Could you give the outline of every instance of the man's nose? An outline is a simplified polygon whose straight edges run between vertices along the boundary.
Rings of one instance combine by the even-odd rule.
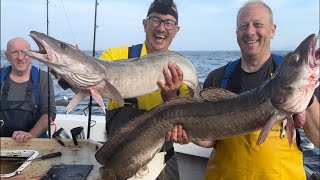
[[[252,35],[255,34],[256,30],[256,29],[252,23],[250,23],[247,28],[246,31],[246,32],[248,35]]]
[[[19,54],[18,55],[18,59],[24,59],[26,55],[27,54],[23,53],[20,49],[18,52]]]
[[[161,22],[160,23],[160,24],[157,28],[164,31],[166,30],[164,21],[163,21]]]

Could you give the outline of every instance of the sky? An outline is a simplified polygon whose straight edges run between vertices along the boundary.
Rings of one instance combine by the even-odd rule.
[[[142,21],[146,16],[149,6],[153,0],[98,0],[97,13],[97,20],[96,39],[94,43],[94,32],[95,0],[50,0],[48,8],[49,20],[49,35],[55,38],[74,45],[77,44],[81,50],[92,50],[95,43],[95,50],[105,50],[112,47],[125,46],[129,46],[143,42],[145,38]],[[170,48],[171,50],[180,51],[220,51],[239,50],[236,40],[236,17],[238,9],[247,1],[244,0],[175,0],[178,7],[180,29]],[[265,0],[264,2],[272,8],[274,16],[274,22],[277,26],[276,37],[272,40],[271,50],[292,50],[297,47],[302,40],[312,33],[318,34],[319,30],[319,0]],[[1,0],[1,50],[6,50],[6,42],[13,37],[19,36],[24,38],[31,42],[32,49],[38,49],[33,41],[29,36],[29,32],[33,30],[45,33],[47,32],[47,0]]]

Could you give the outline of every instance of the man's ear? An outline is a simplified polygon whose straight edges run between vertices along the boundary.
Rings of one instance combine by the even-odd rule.
[[[276,31],[276,27],[277,27],[274,23],[271,28],[271,39],[273,39],[275,35]]]
[[[147,20],[145,19],[143,19],[142,23],[144,27],[144,31],[146,32],[147,24]]]
[[[176,26],[174,30],[175,31],[174,36],[174,38],[179,31],[180,29],[180,26]]]
[[[177,29],[176,28],[176,33],[179,32],[180,28],[181,27],[177,25],[176,27]]]

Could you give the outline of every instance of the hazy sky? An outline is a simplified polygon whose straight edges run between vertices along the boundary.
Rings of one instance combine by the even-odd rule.
[[[180,31],[173,42],[171,48],[173,50],[239,50],[236,40],[235,28],[236,22],[236,15],[239,8],[246,1],[242,0],[175,0],[178,6]],[[97,14],[96,50],[102,50],[123,45],[130,45],[143,42],[145,36],[142,24],[142,19],[146,17],[148,8],[153,0],[98,0],[99,4]],[[319,0],[264,0],[273,9],[274,17],[274,21],[277,26],[277,31],[276,36],[272,43],[272,49],[277,50],[292,50],[305,38],[312,33],[318,33],[319,29]],[[80,49],[87,50],[92,50],[93,44],[94,10],[95,4],[95,0],[50,0],[49,5],[49,34],[56,38],[72,44],[78,44]],[[36,46],[28,35],[31,30],[40,31],[46,33],[47,22],[46,11],[46,0],[1,0],[1,50],[5,50],[7,41],[16,36],[21,36],[32,42],[32,48],[37,50]]]

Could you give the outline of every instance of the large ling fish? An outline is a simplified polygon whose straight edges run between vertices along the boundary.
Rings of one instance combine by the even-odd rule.
[[[123,99],[136,97],[150,93],[159,89],[157,81],[165,82],[162,69],[168,66],[168,63],[177,64],[183,72],[183,82],[188,86],[194,90],[194,97],[199,96],[200,86],[198,80],[197,73],[192,63],[178,53],[168,51],[149,54],[140,58],[130,60],[110,62],[96,59],[88,55],[74,46],[58,40],[39,32],[31,31],[30,35],[38,45],[40,51],[36,52],[25,50],[24,52],[29,56],[36,59],[50,67],[60,78],[62,78],[71,85],[76,93],[76,95],[72,100],[67,107],[67,112],[70,112],[81,100],[90,95],[92,95],[95,100],[101,107],[104,111],[105,107],[103,101],[105,97],[113,100],[121,105],[125,104]]]
[[[223,139],[246,134],[262,129],[257,144],[261,144],[265,139],[274,124],[287,119],[287,133],[290,146],[294,142],[295,136],[295,132],[292,114],[303,112],[306,108],[313,94],[316,87],[319,86],[319,76],[320,50],[315,48],[317,40],[314,35],[310,35],[298,46],[296,50],[285,57],[275,73],[271,78],[255,89],[239,95],[234,94],[228,91],[220,89],[209,89],[201,91],[202,100],[193,98],[189,99],[179,99],[168,102],[158,106],[146,113],[132,120],[119,129],[117,133],[106,142],[103,146],[96,154],[96,158],[104,167],[104,175],[105,179],[112,179],[115,177],[122,179],[126,179],[131,177],[142,167],[148,163],[161,148],[165,140],[165,136],[166,132],[172,129],[174,125],[179,124],[183,126],[191,140],[214,140]]]

